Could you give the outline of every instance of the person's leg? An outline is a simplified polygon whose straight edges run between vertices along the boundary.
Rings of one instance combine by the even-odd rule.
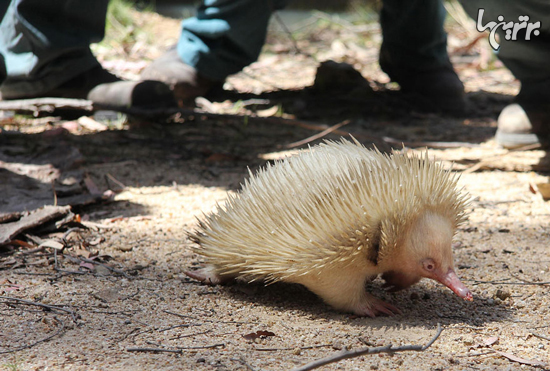
[[[157,79],[166,83],[174,88],[175,95],[182,101],[205,93],[214,86],[224,81],[227,76],[239,72],[246,66],[257,60],[265,41],[267,28],[270,17],[273,12],[284,7],[289,0],[204,0],[195,17],[187,19],[182,22],[182,31],[176,49],[170,51],[146,68],[142,73],[142,78]]]
[[[446,12],[440,0],[384,0],[380,16],[383,38],[380,54],[380,65],[393,81],[398,82],[403,90],[417,93],[433,100],[445,110],[461,110],[464,105],[464,91],[463,86],[453,69],[447,53],[447,36],[443,26],[446,16]]]
[[[9,99],[14,97],[39,96],[85,72],[100,66],[88,47],[90,43],[102,40],[104,33],[106,12],[108,0],[89,1],[85,0],[12,0],[0,25],[0,52],[4,57],[7,77],[0,89],[3,99]]]
[[[466,12],[478,23],[479,9],[484,9],[483,18],[479,21],[482,26],[492,21],[499,23],[498,17],[503,16],[503,22],[519,22],[519,16],[529,16],[528,23],[535,23],[540,20],[540,27],[532,28],[528,40],[526,40],[527,28],[520,29],[516,36],[516,40],[506,40],[506,31],[502,30],[502,26],[497,29],[500,47],[497,54],[499,58],[521,83],[521,90],[516,99],[516,103],[506,106],[499,117],[496,138],[501,145],[511,148],[536,143],[541,140],[548,142],[550,138],[550,2],[543,0],[528,0],[503,2],[499,0],[460,0]]]
[[[229,75],[239,72],[246,66],[257,60],[265,41],[267,28],[270,17],[273,12],[284,7],[288,0],[205,0],[195,16],[182,22],[182,32],[177,47],[178,54],[185,63],[197,69],[202,75],[213,80],[222,80]]]
[[[5,62],[5,71],[0,66],[0,74],[4,74],[5,79],[0,87],[0,92],[2,100],[42,97],[59,97],[89,99],[98,107],[162,106],[175,104],[174,97],[167,85],[157,81],[122,81],[116,76],[103,69],[90,50],[90,43],[99,41],[104,37],[105,22],[108,0],[12,0],[0,24],[0,54]]]

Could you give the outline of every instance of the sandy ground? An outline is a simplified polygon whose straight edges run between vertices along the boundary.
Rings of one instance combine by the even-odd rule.
[[[440,160],[453,161],[458,172],[485,164],[462,174],[460,183],[473,198],[469,219],[458,231],[454,245],[456,271],[474,294],[474,302],[465,302],[437,283],[425,280],[407,290],[393,294],[385,293],[377,280],[368,287],[373,293],[398,306],[404,313],[393,317],[362,318],[335,311],[303,287],[287,284],[206,286],[186,277],[184,271],[201,263],[201,258],[193,253],[187,236],[203,213],[209,212],[242,182],[249,171],[285,154],[283,146],[319,132],[293,122],[233,118],[183,117],[167,123],[154,123],[99,132],[15,134],[3,140],[13,146],[66,145],[78,148],[85,160],[82,167],[101,189],[119,190],[113,202],[77,209],[83,219],[95,223],[95,228],[69,233],[67,249],[57,257],[60,268],[82,274],[55,272],[53,250],[24,255],[25,249],[0,252],[0,263],[13,259],[23,263],[17,268],[0,271],[0,294],[54,307],[47,308],[0,299],[0,370],[289,370],[309,362],[348,349],[389,345],[426,344],[435,334],[438,323],[444,329],[437,341],[424,352],[367,355],[324,366],[323,370],[499,370],[534,369],[550,364],[550,328],[548,288],[550,284],[549,204],[530,190],[530,184],[548,182],[544,171],[533,172],[547,157],[541,149],[526,154],[501,150],[492,142],[496,116],[519,86],[503,67],[481,72],[469,62],[456,64],[468,90],[471,108],[465,118],[416,112],[385,88],[370,99],[378,107],[350,105],[350,111],[340,103],[323,110],[326,104],[292,91],[266,96],[299,118],[329,126],[350,117],[354,122],[342,128],[357,136],[390,136],[405,141],[469,142],[476,148],[435,149],[430,152]],[[262,60],[225,84],[236,93],[258,94],[266,90],[265,79],[274,79],[284,88],[302,89],[313,82],[316,60],[280,51],[280,35],[272,40]],[[388,81],[375,65],[377,34],[373,32],[357,53],[342,29],[329,44],[334,55],[363,56],[367,61],[359,68],[367,78],[384,84]],[[109,266],[80,267],[69,257],[96,253]],[[231,103],[217,103],[219,109],[238,109]],[[24,347],[51,336],[48,340],[29,348]],[[149,352],[143,348],[163,349],[167,352]],[[304,50],[317,44],[303,42]],[[327,139],[338,139],[339,134],[330,134]]]

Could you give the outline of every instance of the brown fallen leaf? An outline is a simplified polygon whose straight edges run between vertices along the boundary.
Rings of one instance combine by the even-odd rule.
[[[539,193],[540,193],[544,200],[549,200],[550,198],[550,183],[537,183],[536,186],[537,189]]]
[[[104,238],[100,236],[98,236],[91,239],[92,240],[87,241],[87,244],[91,246],[95,246],[103,242],[104,240]]]
[[[21,240],[15,239],[10,242],[11,245],[16,245],[22,247],[29,248],[27,249],[32,249],[36,247],[36,246],[33,245]]]
[[[99,195],[103,193],[99,190],[99,189],[95,183],[88,174],[86,174],[83,180],[84,180],[85,185],[88,190],[89,193],[93,195]]]
[[[2,291],[7,292],[18,290],[23,288],[25,286],[21,285],[14,284],[6,288],[2,289]]]
[[[86,268],[91,271],[94,271],[95,267],[92,263],[82,262],[80,263],[80,267]]]
[[[495,352],[512,361],[517,362],[523,364],[534,366],[545,367],[546,365],[545,363],[535,360],[526,359],[512,354],[496,350],[495,351]]]
[[[52,248],[58,250],[62,250],[64,247],[65,246],[61,243],[57,241],[50,239],[46,240],[45,240],[37,247],[44,248],[42,247],[47,247]]]
[[[82,116],[77,120],[78,124],[91,131],[103,131],[108,130],[108,126],[93,119],[87,116]]]
[[[495,336],[493,336],[484,340],[484,341],[483,345],[488,347],[494,345],[494,344],[498,344],[499,340],[499,338]]]
[[[268,331],[263,331],[259,330],[261,331],[257,331],[254,333],[250,333],[242,336],[247,340],[254,341],[255,339],[265,337],[276,336],[275,333]]]
[[[276,105],[277,106],[273,106],[267,109],[261,110],[256,111],[256,115],[259,117],[270,117],[274,116],[279,112],[280,108],[280,107]]]

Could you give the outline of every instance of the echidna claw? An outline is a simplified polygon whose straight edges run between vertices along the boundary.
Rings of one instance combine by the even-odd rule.
[[[354,311],[356,315],[363,316],[368,316],[374,318],[379,315],[383,315],[392,316],[398,314],[402,314],[401,310],[395,306],[372,296],[369,296],[367,300],[357,309]]]

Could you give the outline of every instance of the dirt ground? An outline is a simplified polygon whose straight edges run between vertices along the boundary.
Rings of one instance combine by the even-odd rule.
[[[55,118],[45,121],[15,119],[3,124],[0,140],[4,152],[38,153],[41,149],[64,146],[78,149],[84,159],[78,166],[100,189],[116,191],[113,201],[74,209],[89,228],[51,232],[50,239],[66,238],[63,252],[22,246],[0,251],[0,370],[289,370],[344,350],[389,345],[425,344],[435,335],[438,322],[444,331],[427,351],[366,355],[325,366],[323,370],[510,370],[550,368],[550,296],[549,205],[532,185],[548,182],[547,152],[539,149],[525,152],[502,150],[493,141],[497,115],[520,87],[507,70],[490,59],[488,69],[479,68],[487,54],[483,45],[460,51],[471,40],[469,32],[451,23],[449,44],[455,66],[466,87],[469,105],[466,115],[457,116],[426,112],[422,104],[400,94],[376,65],[380,33],[375,23],[361,28],[320,13],[294,33],[300,50],[297,54],[285,33],[273,31],[261,60],[227,81],[222,99],[199,100],[199,107],[209,113],[174,117],[167,122],[144,122],[109,126],[108,130],[98,131],[75,126]],[[367,145],[375,141],[383,150],[404,141],[409,148],[435,147],[429,153],[462,173],[460,183],[473,198],[468,221],[458,231],[454,245],[456,272],[474,293],[474,302],[465,302],[437,283],[425,281],[396,294],[385,293],[377,279],[368,287],[374,294],[398,306],[404,314],[372,319],[336,312],[304,288],[287,284],[206,286],[186,277],[184,271],[201,263],[201,258],[192,252],[187,233],[196,226],[196,220],[238,188],[249,172],[296,149],[286,147],[347,119],[351,121],[323,139],[335,139],[348,132]],[[352,93],[316,92],[310,89],[318,62],[327,59],[349,62],[368,79],[373,90]],[[103,61],[123,75],[136,76],[142,66],[128,63],[156,57],[145,48],[115,55],[100,55]],[[160,45],[169,45],[177,36],[177,21],[147,14]],[[83,264],[75,256],[94,257],[103,264]],[[27,299],[31,305],[5,298]]]

